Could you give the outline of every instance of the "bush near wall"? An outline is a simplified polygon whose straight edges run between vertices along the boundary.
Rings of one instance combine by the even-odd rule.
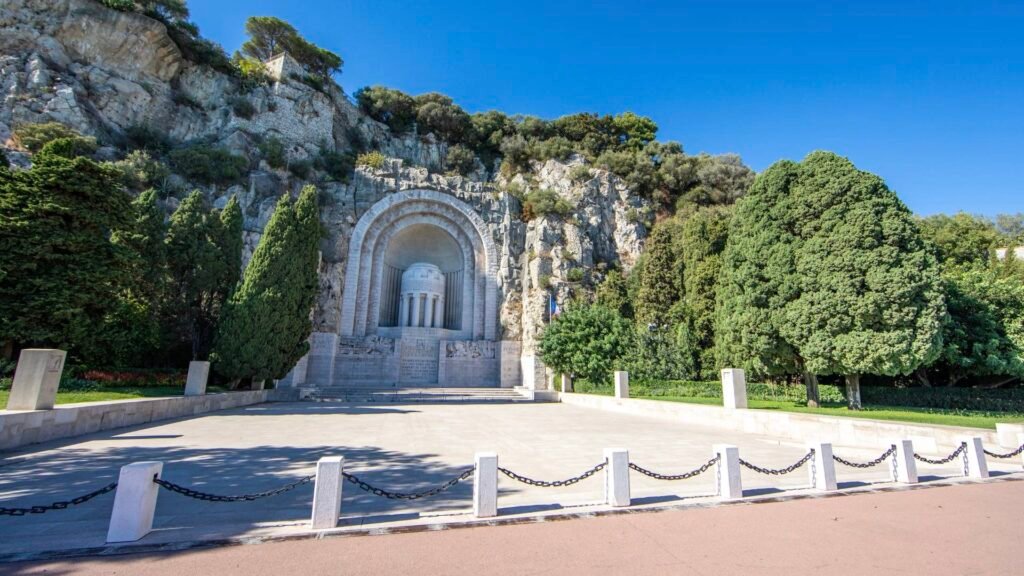
[[[921,387],[902,388],[883,386],[862,386],[862,402],[866,405],[1019,413],[1024,412],[1024,389],[925,388]],[[644,397],[721,398],[721,383],[714,381],[631,381],[630,394],[634,397]],[[748,398],[754,400],[791,401],[798,404],[806,404],[806,390],[803,385],[748,383]],[[596,385],[584,380],[576,380],[573,388],[580,393],[610,395],[614,392],[612,383]],[[845,403],[842,386],[820,384],[821,402],[828,403]]]

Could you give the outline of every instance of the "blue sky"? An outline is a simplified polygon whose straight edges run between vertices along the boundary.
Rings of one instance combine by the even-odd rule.
[[[757,171],[782,158],[799,159],[814,149],[829,149],[849,157],[858,167],[880,174],[916,213],[965,211],[987,215],[1024,211],[1024,2],[974,0],[918,2],[735,1],[593,2],[520,0],[516,2],[464,1],[438,2],[295,0],[190,0],[191,13],[205,35],[232,51],[244,41],[244,19],[251,15],[274,15],[290,21],[309,39],[340,54],[346,63],[339,81],[350,94],[363,85],[382,84],[415,94],[430,91],[447,93],[470,112],[494,109],[549,118],[579,111],[615,113],[627,110],[652,117],[660,126],[659,139],[680,141],[688,152],[737,153]]]

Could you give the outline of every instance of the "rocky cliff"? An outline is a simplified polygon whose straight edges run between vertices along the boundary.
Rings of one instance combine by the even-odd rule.
[[[323,243],[322,290],[315,317],[316,330],[329,331],[336,326],[349,238],[357,219],[376,202],[394,191],[427,188],[454,195],[472,205],[485,221],[500,253],[499,288],[503,339],[522,340],[525,353],[533,350],[546,314],[549,292],[564,301],[592,286],[609,266],[631,267],[640,253],[646,232],[644,216],[652,212],[646,202],[630,192],[622,180],[606,171],[591,169],[587,178],[571,177],[568,169],[584,161],[535,163],[530,174],[509,181],[480,172],[470,177],[438,174],[448,146],[430,135],[395,136],[384,126],[363,115],[336,85],[319,90],[289,74],[287,59],[270,65],[271,84],[244,91],[236,79],[185,59],[162,23],[144,16],[111,10],[92,0],[5,0],[0,6],[0,137],[15,165],[26,166],[32,159],[23,151],[13,149],[12,132],[19,125],[55,121],[97,138],[101,145],[98,158],[115,160],[123,156],[127,132],[140,127],[165,135],[174,146],[201,140],[245,157],[251,165],[243,182],[221,187],[197,184],[175,174],[166,206],[172,211],[181,193],[200,187],[217,207],[236,194],[244,208],[247,249],[250,253],[281,194],[294,194],[309,179],[321,189],[323,223],[329,234]],[[316,173],[302,177],[270,167],[259,152],[259,145],[271,138],[282,142],[291,161],[315,158],[324,151],[345,152],[358,146],[379,150],[389,159],[380,168],[358,167],[348,182],[331,181]],[[551,189],[572,206],[571,215],[522,219],[520,202],[507,190],[523,185]],[[242,97],[249,105],[243,114],[234,104]]]

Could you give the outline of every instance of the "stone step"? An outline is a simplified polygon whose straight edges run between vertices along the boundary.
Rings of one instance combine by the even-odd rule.
[[[502,388],[374,388],[325,387],[303,389],[302,398],[317,401],[326,401],[365,403],[457,402],[471,403],[529,402],[533,400],[513,389]]]

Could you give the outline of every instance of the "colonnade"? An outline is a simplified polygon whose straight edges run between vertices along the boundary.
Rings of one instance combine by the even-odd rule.
[[[443,314],[444,308],[443,299],[440,295],[421,292],[407,292],[401,294],[399,320],[400,326],[409,327],[443,328]]]

